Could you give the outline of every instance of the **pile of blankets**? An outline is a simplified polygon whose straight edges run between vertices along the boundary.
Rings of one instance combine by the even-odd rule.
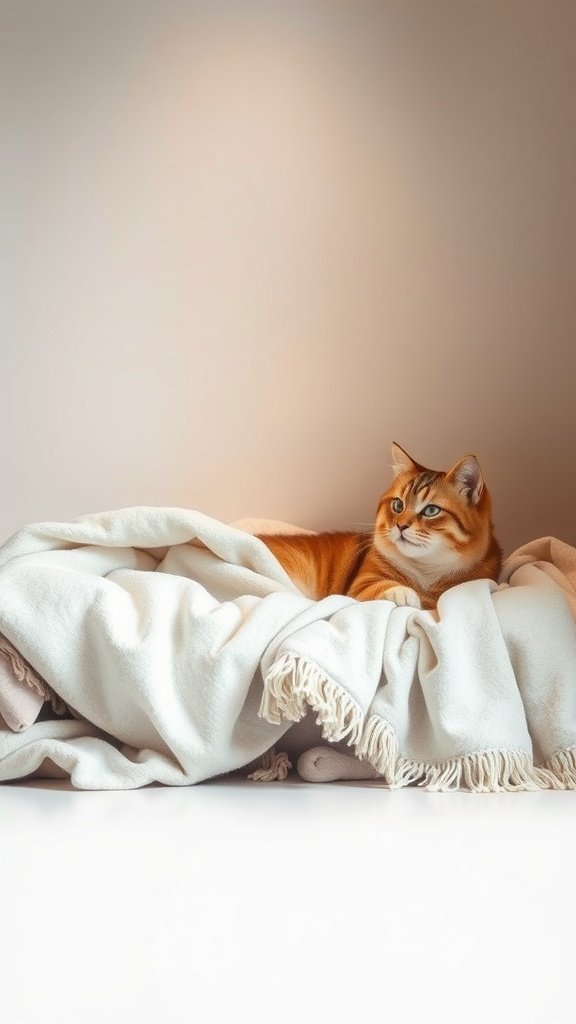
[[[19,779],[48,767],[69,777],[76,788],[125,790],[150,784],[189,785],[256,763],[264,755],[263,778],[292,725],[313,716],[327,744],[338,744],[390,787],[417,783],[436,790],[463,787],[481,791],[576,788],[576,548],[550,537],[519,548],[506,562],[500,584],[481,579],[446,591],[434,612],[396,606],[385,600],[361,603],[340,595],[313,602],[299,591],[265,545],[247,531],[184,509],[139,507],[86,516],[69,523],[32,525],[19,531],[0,548],[0,781]]]

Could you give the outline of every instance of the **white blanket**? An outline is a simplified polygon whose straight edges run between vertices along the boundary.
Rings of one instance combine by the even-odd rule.
[[[75,713],[75,719],[39,721],[23,733],[0,730],[0,780],[19,778],[37,769],[46,757],[65,770],[78,788],[135,788],[155,781],[172,785],[188,785],[246,765],[277,743],[292,723],[313,709],[328,740],[345,739],[394,786],[416,781],[440,789],[463,785],[480,790],[576,787],[576,628],[563,586],[527,556],[502,586],[481,580],[456,587],[442,597],[437,612],[419,611],[382,601],[362,603],[338,595],[315,603],[299,593],[265,545],[253,536],[191,510],[134,508],[84,517],[71,523],[34,525],[18,532],[0,550],[0,630]]]

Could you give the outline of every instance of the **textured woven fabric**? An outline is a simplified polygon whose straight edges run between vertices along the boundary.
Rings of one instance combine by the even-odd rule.
[[[275,745],[279,755],[267,771],[280,778],[286,765],[280,741],[291,724],[313,714],[326,741],[343,742],[394,787],[418,781],[437,790],[463,785],[482,790],[576,787],[576,630],[569,600],[574,587],[559,563],[550,573],[530,554],[498,586],[484,579],[447,590],[434,612],[398,607],[387,601],[359,602],[337,595],[315,603],[300,593],[261,540],[196,512],[178,509],[138,508],[88,516],[70,523],[40,524],[21,530],[0,549],[0,631],[76,717],[37,721],[23,734],[0,728],[0,779],[24,777],[48,759],[70,775],[74,785],[85,788],[133,788],[155,781],[182,786],[248,765]]]

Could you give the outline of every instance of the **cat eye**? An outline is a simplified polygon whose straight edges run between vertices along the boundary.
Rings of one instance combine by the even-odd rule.
[[[427,504],[422,510],[422,515],[429,518],[434,517],[440,513],[441,509],[440,507],[434,504]]]
[[[404,508],[404,504],[402,500],[398,498],[394,498],[391,502],[391,506],[392,510],[396,513],[401,513]]]

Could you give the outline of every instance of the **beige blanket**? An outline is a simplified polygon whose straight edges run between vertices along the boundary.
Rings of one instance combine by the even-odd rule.
[[[516,550],[505,562],[501,577],[502,581],[509,582],[515,571],[524,565],[531,565],[545,574],[562,590],[576,619],[576,548],[554,537],[545,537],[530,542]]]

